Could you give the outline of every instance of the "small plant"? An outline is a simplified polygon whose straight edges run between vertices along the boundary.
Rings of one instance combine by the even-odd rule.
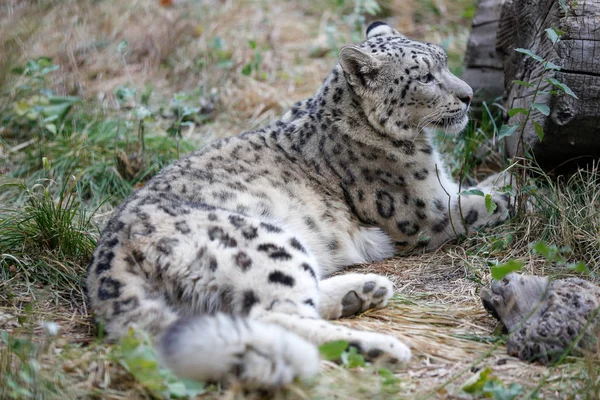
[[[532,126],[540,142],[544,140],[544,133],[542,125],[533,118],[535,111],[547,116],[550,114],[550,108],[545,104],[536,102],[539,96],[564,94],[576,98],[576,94],[566,85],[552,76],[555,71],[560,71],[561,67],[547,60],[528,49],[518,48],[514,50],[523,54],[542,67],[542,74],[533,82],[514,80],[514,84],[525,86],[533,89],[531,102],[528,107],[518,107],[508,110],[509,117],[514,117],[522,114],[522,121],[511,126],[502,125],[498,134],[498,140],[518,133],[518,145],[516,150],[517,164],[516,172],[517,176],[516,182],[517,186],[516,207],[519,217],[524,214],[528,198],[531,193],[531,189],[527,184],[528,177],[527,172],[532,163],[532,159],[525,145],[525,132],[528,126]],[[545,30],[546,36],[551,42],[553,47],[557,45],[563,32],[551,26]],[[541,90],[543,84],[549,86],[551,90]]]
[[[232,55],[231,51],[227,49],[225,42],[219,36],[215,36],[209,46],[209,50],[208,54],[212,62],[218,67],[226,69],[230,68],[235,64],[232,60]],[[198,62],[201,66],[205,66],[204,59]]]
[[[382,10],[377,0],[354,0],[354,5],[352,13],[346,16],[345,19],[346,23],[352,28],[351,38],[353,42],[358,42],[362,40],[364,34],[363,30],[366,23],[365,15],[376,15]],[[341,0],[341,4],[345,2]]]
[[[57,68],[46,58],[28,62],[19,72],[23,74],[23,83],[15,89],[10,105],[0,110],[0,121],[8,128],[3,131],[3,147],[20,150],[8,152],[8,157],[1,162],[4,170],[3,182],[12,182],[11,178],[26,178],[26,186],[31,187],[42,180],[49,179],[57,183],[46,188],[54,195],[63,185],[63,178],[73,175],[78,176],[74,189],[78,194],[80,200],[95,207],[105,202],[108,197],[111,203],[119,201],[131,193],[133,186],[145,181],[173,159],[179,157],[182,152],[190,152],[193,147],[187,140],[183,140],[180,135],[172,136],[162,128],[150,104],[152,89],[150,85],[139,93],[136,88],[129,86],[118,87],[113,94],[121,106],[119,112],[110,113],[93,111],[92,104],[70,97],[51,97],[46,77]],[[25,192],[9,184],[0,195],[2,199],[10,199],[18,204],[25,200]],[[78,103],[77,112],[70,111]]]
[[[524,261],[514,260],[510,260],[504,263],[491,266],[491,275],[494,280],[500,280],[510,273],[520,271],[524,265]]]
[[[557,247],[556,245],[548,245],[542,242],[537,242],[532,244],[531,248],[533,252],[542,256],[546,261],[548,265],[552,264],[561,267],[565,267],[569,270],[581,273],[594,279],[595,275],[584,262],[580,261],[573,263],[567,262],[567,257],[572,254],[572,249],[568,246]]]
[[[523,389],[521,385],[514,383],[507,386],[498,378],[493,375],[491,368],[485,368],[472,377],[463,385],[462,390],[466,393],[471,395],[477,398],[481,397],[488,398],[492,398],[496,400],[513,400],[523,393]]]
[[[241,73],[246,76],[254,74],[261,80],[266,80],[266,72],[260,72],[260,68],[262,63],[262,49],[258,47],[257,42],[253,40],[249,40],[248,43],[252,51],[252,57],[250,61],[242,68]]]
[[[401,390],[400,383],[400,379],[395,376],[393,372],[386,368],[374,368],[370,363],[366,362],[363,356],[359,354],[357,348],[351,345],[346,341],[341,340],[323,344],[318,348],[323,359],[331,361],[340,361],[342,366],[347,369],[362,368],[367,368],[367,370],[378,376],[381,386],[381,393],[385,395],[392,395],[397,393]]]
[[[111,352],[111,358],[117,363],[134,376],[136,380],[155,396],[167,398],[193,398],[207,391],[204,383],[177,378],[170,370],[160,367],[158,361],[157,356],[153,348],[150,344],[150,339],[141,332],[135,332],[131,328],[128,335],[122,338],[118,345],[113,348]]]
[[[328,23],[325,30],[325,49],[319,46],[311,50],[311,55],[314,57],[322,56],[328,53],[333,56],[336,56],[341,46],[351,42],[361,42],[364,38],[364,29],[367,24],[366,14],[373,16],[379,14],[382,10],[377,0],[354,0],[350,1],[342,0],[333,0],[331,5],[334,9],[335,14],[341,15],[341,21]]]
[[[42,343],[34,343],[30,338],[13,336],[6,332],[0,332],[0,389],[0,399],[27,399],[50,398],[61,398],[64,394],[64,379],[60,371],[48,371],[43,364],[43,358],[48,352],[53,342],[57,332],[46,329],[46,334]]]
[[[12,184],[25,193],[26,199],[23,208],[0,208],[0,265],[3,279],[8,279],[11,275],[21,274],[34,280],[40,279],[49,283],[65,284],[75,288],[79,287],[83,274],[82,265],[86,263],[96,244],[97,231],[92,222],[93,213],[82,209],[78,193],[74,191],[77,179],[73,176],[71,180],[65,180],[59,196],[55,198],[47,188],[55,183],[51,181],[28,188],[22,184]],[[6,188],[7,184],[0,186]]]
[[[348,368],[363,367],[367,365],[362,355],[358,353],[356,347],[352,346],[346,341],[341,340],[327,343],[320,346],[319,350],[322,357],[327,360],[334,361],[340,360],[343,365]]]
[[[28,61],[25,65],[13,68],[11,72],[19,77],[19,82],[10,94],[10,101],[5,109],[0,109],[0,121],[4,127],[8,129],[8,136],[21,136],[25,133],[41,139],[45,136],[53,137],[61,132],[66,116],[75,104],[80,102],[79,97],[69,96],[57,96],[48,87],[48,77],[60,67],[52,63],[52,58],[42,57],[35,60]]]

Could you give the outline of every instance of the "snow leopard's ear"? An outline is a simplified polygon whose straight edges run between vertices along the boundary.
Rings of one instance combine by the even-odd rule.
[[[339,61],[347,81],[350,85],[355,86],[359,85],[366,88],[373,85],[380,68],[380,61],[358,46],[351,45],[342,47],[339,56]]]
[[[381,21],[376,21],[372,23],[367,27],[366,34],[367,40],[379,36],[402,36],[397,30],[385,23]]]

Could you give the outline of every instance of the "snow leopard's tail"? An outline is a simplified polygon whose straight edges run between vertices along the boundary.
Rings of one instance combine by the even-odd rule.
[[[228,314],[218,314],[179,319],[170,325],[161,335],[158,343],[161,362],[172,370],[179,377],[205,381],[215,381],[228,383],[237,382],[243,383],[245,388],[271,388],[289,383],[297,376],[309,377],[317,373],[319,362],[319,357],[316,347],[295,334],[275,325]]]

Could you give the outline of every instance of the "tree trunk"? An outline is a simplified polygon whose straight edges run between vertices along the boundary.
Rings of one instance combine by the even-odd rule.
[[[465,67],[461,78],[474,88],[473,106],[479,110],[482,101],[491,101],[503,95],[504,90],[503,71],[503,60],[501,54],[496,51],[496,36],[503,0],[481,0],[477,6],[467,47],[464,62]],[[479,117],[477,110],[474,116]]]
[[[543,127],[544,135],[541,142],[530,122],[526,126],[523,141],[526,147],[531,147],[538,163],[546,169],[553,169],[572,161],[581,162],[600,158],[600,0],[565,0],[561,6],[562,0],[508,0],[503,4],[497,36],[497,46],[504,58],[505,105],[507,109],[519,107],[527,108],[531,105],[536,88],[515,84],[512,80],[521,80],[537,85],[544,72],[542,65],[525,55],[514,51],[515,48],[525,48],[561,67],[561,71],[549,71],[547,78],[554,78],[571,88],[579,99],[564,95],[538,94],[534,101],[549,106],[550,112],[548,117],[537,111],[532,113],[529,119],[537,122]],[[508,141],[507,149],[510,156],[521,153],[519,129]],[[564,32],[560,41],[554,45],[543,30],[552,26]],[[543,80],[538,89],[545,93],[555,88]],[[526,117],[520,114],[512,117],[509,124],[522,123]]]

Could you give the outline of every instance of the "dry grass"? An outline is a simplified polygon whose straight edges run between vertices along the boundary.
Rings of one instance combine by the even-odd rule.
[[[199,90],[199,101],[211,92],[218,99],[215,114],[209,123],[194,124],[184,136],[199,143],[262,125],[279,115],[294,102],[313,93],[334,63],[336,47],[348,43],[352,31],[343,17],[352,9],[352,1],[337,9],[334,1],[301,0],[297,2],[249,1],[174,1],[172,6],[164,8],[159,0],[135,0],[127,3],[116,0],[8,0],[0,15],[0,85],[9,91],[15,83],[14,76],[7,73],[9,67],[40,56],[51,56],[62,66],[51,85],[59,93],[77,95],[95,102],[99,110],[120,110],[112,91],[123,83],[140,88],[152,83],[155,103],[167,102],[175,92]],[[275,397],[290,399],[439,398],[470,398],[460,390],[466,380],[488,366],[505,384],[521,383],[526,397],[541,378],[545,379],[541,394],[549,398],[589,398],[588,369],[584,360],[572,360],[555,368],[526,364],[507,356],[501,341],[493,334],[497,324],[481,307],[478,290],[489,281],[489,260],[526,259],[526,271],[539,273],[558,272],[528,250],[530,241],[560,229],[565,234],[556,241],[586,239],[582,250],[594,255],[587,261],[598,271],[598,244],[589,233],[600,226],[597,219],[584,231],[573,229],[573,221],[566,220],[564,210],[550,207],[556,218],[548,230],[546,217],[531,216],[518,224],[506,225],[430,254],[401,258],[356,269],[360,271],[386,274],[395,282],[398,294],[387,308],[369,312],[341,324],[395,335],[410,344],[416,356],[407,367],[395,372],[400,381],[391,390],[372,369],[350,369],[324,361],[318,381],[295,385]],[[98,342],[81,290],[67,291],[45,286],[9,270],[11,278],[0,283],[0,330],[41,343],[46,340],[40,323],[44,321],[57,321],[63,334],[36,356],[41,365],[40,380],[56,388],[50,398],[82,398],[125,399],[150,398],[149,393],[110,356],[111,346]],[[435,0],[417,1],[382,1],[388,21],[410,36],[448,45],[457,67],[468,35],[468,23],[460,16],[472,0],[456,1]],[[581,204],[599,202],[594,193],[552,203],[581,207],[581,219],[596,218]],[[0,371],[17,371],[20,365],[0,343]],[[240,73],[255,55],[249,40],[255,41],[262,60],[259,69],[248,76]],[[201,398],[243,398],[236,390],[212,391]],[[498,241],[510,234],[515,238],[508,245],[498,247]],[[126,52],[118,46],[126,40]],[[563,198],[573,192],[562,190]]]
[[[399,381],[392,392],[386,392],[381,379],[372,368],[349,369],[323,360],[321,376],[315,381],[294,385],[275,397],[284,399],[329,398],[357,399],[370,398],[471,398],[460,391],[467,380],[486,368],[491,368],[494,375],[506,384],[519,383],[524,387],[523,395],[531,393],[542,378],[548,380],[539,393],[552,398],[572,398],[576,392],[585,398],[586,384],[585,360],[571,359],[554,369],[522,362],[506,355],[506,349],[494,334],[496,323],[481,306],[478,295],[480,285],[468,279],[463,260],[457,260],[454,246],[450,246],[447,252],[394,259],[377,264],[356,268],[361,272],[376,272],[388,275],[395,283],[398,293],[385,309],[369,311],[355,318],[338,322],[351,327],[391,334],[408,343],[413,350],[414,358],[408,365],[394,371]],[[51,320],[60,323],[62,336],[52,344],[52,350],[39,358],[50,371],[60,372],[67,398],[93,394],[106,399],[147,398],[147,391],[110,358],[110,346],[95,341],[95,332],[83,304],[71,304],[37,297],[32,312],[20,310],[19,304],[31,304],[31,298],[21,298],[0,310],[0,314],[10,321],[3,328],[17,335],[29,337],[38,342],[44,338],[40,322]],[[245,397],[235,390],[220,391],[216,389],[201,397],[231,399]],[[15,316],[25,317],[25,322],[20,327]]]

